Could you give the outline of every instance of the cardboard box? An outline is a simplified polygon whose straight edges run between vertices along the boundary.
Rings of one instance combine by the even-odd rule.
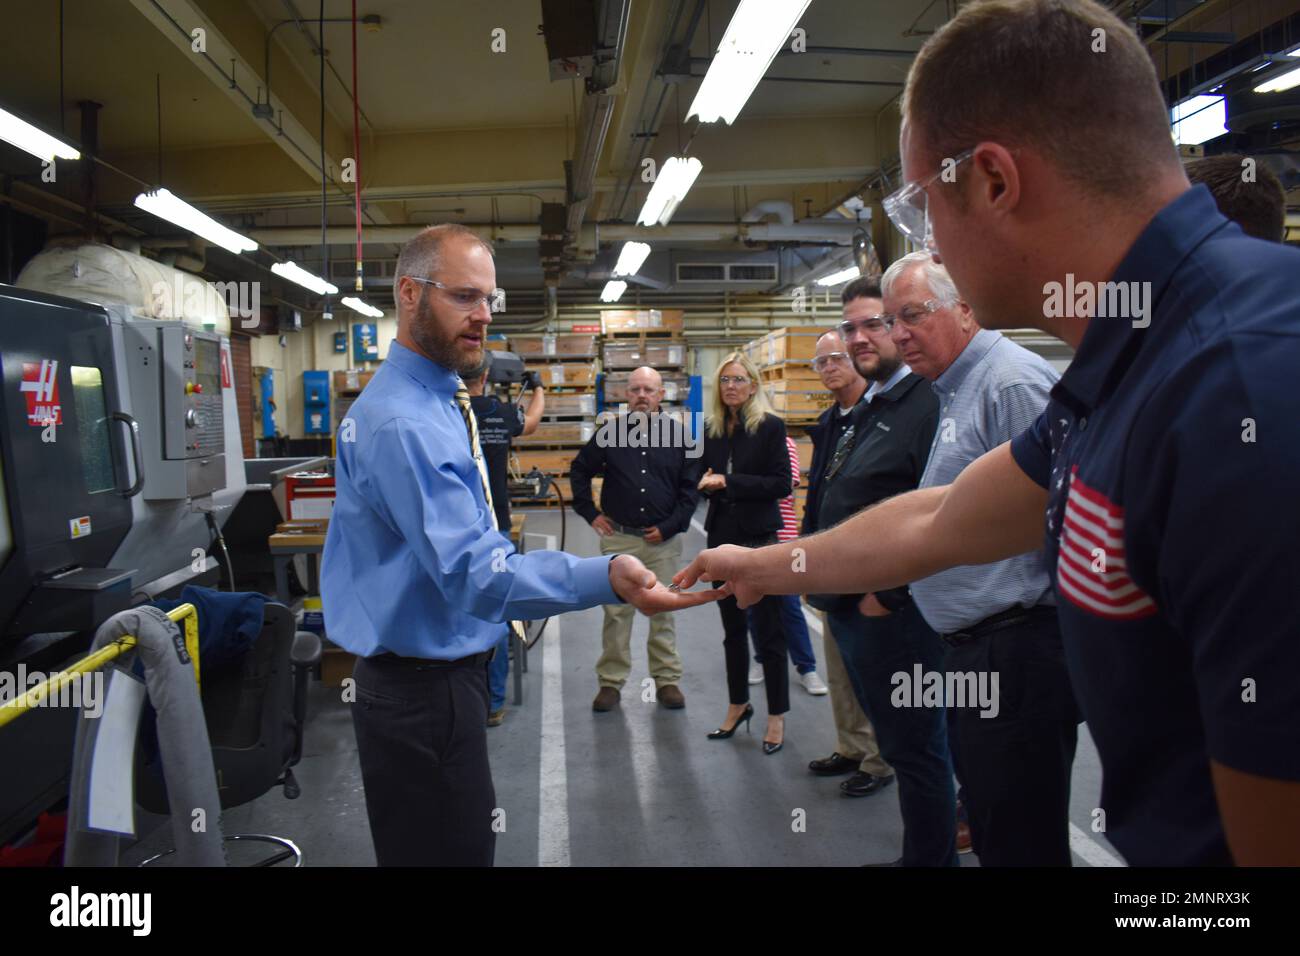
[[[600,315],[603,333],[653,330],[658,331],[681,331],[683,327],[684,314],[682,310],[666,310],[649,309],[645,310],[602,310]]]
[[[350,370],[335,371],[333,375],[333,384],[335,393],[358,392],[373,378],[374,372],[365,370],[349,369]]]

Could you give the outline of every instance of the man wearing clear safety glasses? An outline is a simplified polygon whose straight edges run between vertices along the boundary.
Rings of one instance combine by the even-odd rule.
[[[1038,328],[1075,346],[1075,355],[1034,426],[976,459],[951,483],[895,497],[818,536],[755,550],[707,549],[674,582],[685,587],[700,579],[730,581],[741,607],[764,595],[816,590],[849,593],[919,580],[956,566],[988,564],[1042,548],[1054,590],[1070,679],[1104,766],[1103,787],[1092,821],[1133,866],[1298,865],[1300,857],[1300,682],[1280,676],[1259,694],[1269,676],[1300,674],[1300,603],[1294,599],[1300,522],[1295,368],[1300,367],[1300,252],[1247,236],[1220,214],[1208,189],[1189,185],[1170,135],[1168,108],[1148,50],[1129,25],[1094,0],[974,0],[929,39],[913,63],[903,95],[902,176],[908,186],[885,202],[890,218],[911,241],[935,253],[982,327]],[[1132,287],[1145,303],[1135,314],[1099,309],[1100,294]],[[1066,285],[1093,291],[1060,310],[1050,297]],[[801,549],[801,573],[791,572],[793,548]]]
[[[482,364],[496,281],[492,248],[467,227],[451,224],[424,229],[402,248],[394,290],[399,330],[384,362],[340,426],[336,472],[337,496],[324,549],[320,581],[329,638],[357,656],[353,717],[371,832],[379,865],[492,865],[495,841],[493,785],[487,755],[485,728],[489,704],[487,666],[511,619],[535,620],[572,610],[625,602],[650,615],[716,600],[726,589],[699,594],[672,593],[633,555],[581,559],[556,550],[519,554],[497,527],[490,486],[464,376]]]

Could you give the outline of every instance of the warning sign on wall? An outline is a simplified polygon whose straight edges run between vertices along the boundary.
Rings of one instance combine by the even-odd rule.
[[[26,398],[27,421],[30,426],[43,427],[51,424],[62,425],[62,421],[57,379],[58,360],[42,360],[38,362],[24,362],[20,389]]]

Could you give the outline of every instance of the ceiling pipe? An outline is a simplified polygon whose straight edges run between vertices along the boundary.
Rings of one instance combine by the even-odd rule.
[[[742,222],[760,222],[765,216],[775,215],[783,225],[788,226],[792,225],[794,220],[793,206],[791,202],[783,200],[763,200],[752,206],[742,217]]]
[[[861,224],[851,220],[812,219],[794,223],[733,222],[713,223],[672,223],[667,226],[646,227],[628,223],[586,224],[581,229],[581,244],[594,247],[597,241],[606,243],[624,241],[726,242],[731,241],[828,243],[836,245],[851,245],[853,233]],[[261,245],[275,247],[314,245],[320,241],[320,232],[309,227],[289,226],[246,230],[247,234]],[[535,243],[540,240],[540,224],[484,224],[464,223],[482,238],[495,242]],[[410,240],[423,226],[416,224],[368,226],[363,231],[363,242],[367,244],[400,244]],[[332,244],[349,242],[354,236],[351,227],[336,226],[326,229],[326,241]]]

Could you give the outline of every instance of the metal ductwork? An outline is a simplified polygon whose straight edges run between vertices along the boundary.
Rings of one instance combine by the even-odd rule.
[[[792,225],[794,221],[794,212],[792,202],[781,200],[765,200],[757,203],[741,217],[743,222],[761,222],[766,216],[773,215],[777,216],[781,224],[788,226]]]

